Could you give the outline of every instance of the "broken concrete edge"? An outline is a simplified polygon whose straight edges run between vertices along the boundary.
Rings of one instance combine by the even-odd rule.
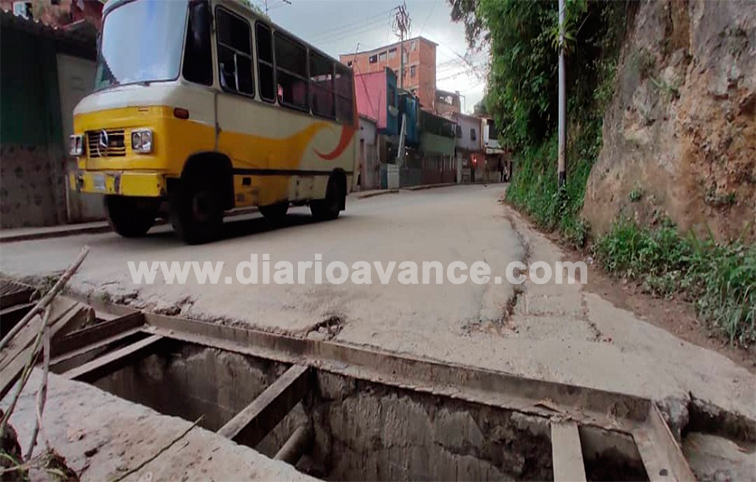
[[[7,235],[0,233],[0,244],[32,240],[37,240],[73,236],[87,234],[98,234],[112,231],[111,226],[105,221],[98,223],[87,223],[84,225],[63,225],[56,229],[49,227],[40,227],[39,231],[34,231],[15,235],[11,233]],[[225,217],[233,217],[255,213],[260,210],[254,206],[250,208],[241,208],[232,212],[226,213]],[[157,226],[169,224],[166,219],[157,219],[155,225]]]
[[[651,399],[660,411],[678,444],[684,432],[694,430],[714,433],[738,441],[748,443],[756,443],[756,421],[741,413],[724,408],[689,393],[687,397],[678,397],[663,399]],[[117,316],[123,316],[141,312],[151,318],[176,318],[203,323],[215,323],[207,319],[190,319],[183,315],[160,313],[140,304],[138,307],[111,299],[104,299],[88,294],[74,292],[67,290],[66,296],[92,307],[96,311]],[[269,330],[262,327],[255,327],[234,319],[214,319],[219,325],[264,334],[306,339],[306,333],[292,333],[279,330]],[[257,355],[280,361],[293,363],[297,361],[279,359],[269,353],[265,354],[259,353]],[[437,395],[466,399],[457,394],[441,392],[432,392]],[[361,378],[350,370],[341,371],[337,370],[334,373]],[[431,358],[423,358],[430,363],[445,363],[444,361]],[[384,352],[388,355],[400,355],[392,352]],[[617,394],[635,397],[635,395],[619,393]],[[31,280],[26,278],[25,283],[29,285]],[[471,399],[467,401],[486,403]],[[223,349],[235,351],[227,346]],[[508,407],[514,411],[520,411],[513,407]],[[358,349],[367,347],[354,346]],[[597,427],[607,428],[598,424]],[[376,347],[370,347],[371,352]],[[377,383],[387,383],[383,380]]]
[[[145,405],[134,403],[88,383],[72,381],[50,372],[47,410],[45,414],[45,431],[52,447],[64,457],[68,465],[83,480],[115,480],[125,476],[127,480],[205,480],[210,472],[215,480],[235,480],[242,473],[247,480],[277,480],[310,481],[314,479],[282,461],[273,460],[254,449],[227,439],[218,434],[178,417],[162,414]],[[41,377],[41,370],[35,369],[18,405],[10,420],[22,445],[27,442],[34,413],[34,393]],[[7,400],[1,400],[0,406],[5,407]]]

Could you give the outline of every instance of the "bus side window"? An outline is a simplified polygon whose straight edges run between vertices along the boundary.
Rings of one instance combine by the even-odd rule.
[[[211,38],[211,15],[210,8],[206,0],[194,0],[189,5],[189,20],[187,28],[186,42],[184,55],[183,76],[188,81],[204,85],[213,85]]]
[[[280,94],[279,99],[280,104],[300,110],[309,111],[308,89],[309,85],[307,73],[308,67],[306,47],[293,39],[279,32],[274,32],[275,41],[276,77]]]
[[[271,30],[268,26],[260,22],[256,22],[256,39],[258,59],[258,69],[260,97],[267,102],[275,102],[276,97],[275,88],[273,60],[273,51]]]
[[[326,117],[333,119],[335,117],[334,106],[334,89],[333,70],[334,66],[333,62],[326,57],[310,49],[309,57],[310,67],[310,77],[311,105],[313,114]]]
[[[354,121],[353,102],[352,88],[353,84],[352,75],[352,71],[340,64],[336,64],[336,80],[335,84],[336,100],[336,113],[337,121],[350,124]]]
[[[251,30],[247,21],[224,10],[218,9],[216,14],[218,55],[219,71],[221,86],[224,90],[249,95],[254,95],[254,84],[252,72]]]

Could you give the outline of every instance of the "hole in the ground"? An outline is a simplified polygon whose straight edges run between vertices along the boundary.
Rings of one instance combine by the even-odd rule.
[[[247,443],[243,436],[236,439],[271,457],[275,456],[287,442],[296,439],[295,432],[307,433],[308,443],[299,444],[294,462],[299,470],[323,479],[338,480],[553,480],[550,422],[547,418],[526,415],[518,412],[389,386],[318,371],[312,377],[307,395],[258,443]],[[195,345],[173,343],[165,350],[142,359],[95,382],[98,387],[128,400],[148,406],[162,413],[193,421],[203,415],[202,426],[216,432],[244,409],[290,368],[286,364]],[[621,434],[580,427],[580,438],[584,448],[586,474],[589,480],[647,480],[631,438],[624,439]]]

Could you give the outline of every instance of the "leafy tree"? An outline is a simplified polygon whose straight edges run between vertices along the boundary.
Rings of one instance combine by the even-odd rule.
[[[601,147],[601,126],[604,109],[613,92],[614,71],[625,29],[635,8],[634,2],[585,0],[566,0],[565,45],[567,73],[568,111],[568,184],[565,192],[557,192],[556,177],[556,141],[558,98],[558,63],[559,33],[557,1],[491,0],[448,0],[452,6],[451,16],[453,20],[464,23],[469,47],[475,49],[485,42],[492,52],[485,103],[487,110],[501,130],[499,138],[514,153],[516,166],[514,180],[507,193],[508,200],[529,212],[544,227],[578,232],[575,238],[585,240],[583,225],[577,217],[581,208],[587,177]]]

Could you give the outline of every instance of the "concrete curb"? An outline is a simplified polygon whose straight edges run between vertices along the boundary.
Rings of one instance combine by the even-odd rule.
[[[400,189],[387,189],[383,190],[370,191],[362,193],[354,193],[354,197],[358,199],[367,199],[372,197],[384,195],[389,194],[399,193]]]
[[[430,189],[446,187],[455,186],[459,183],[440,183],[438,184],[431,184],[415,186],[406,187],[401,189],[411,191],[416,191]],[[464,184],[458,184],[461,185],[466,185]]]
[[[32,240],[37,240],[88,234],[98,234],[112,231],[107,222],[104,221],[100,223],[89,223],[85,226],[79,225],[66,225],[60,226],[58,230],[51,227],[42,227],[39,231],[35,231],[19,234],[15,234],[11,233],[7,235],[0,233],[0,244]],[[239,210],[226,214],[225,218],[228,218],[255,213],[259,211],[255,206],[250,208],[240,208]],[[158,219],[154,226],[159,226],[168,224],[168,220]]]

